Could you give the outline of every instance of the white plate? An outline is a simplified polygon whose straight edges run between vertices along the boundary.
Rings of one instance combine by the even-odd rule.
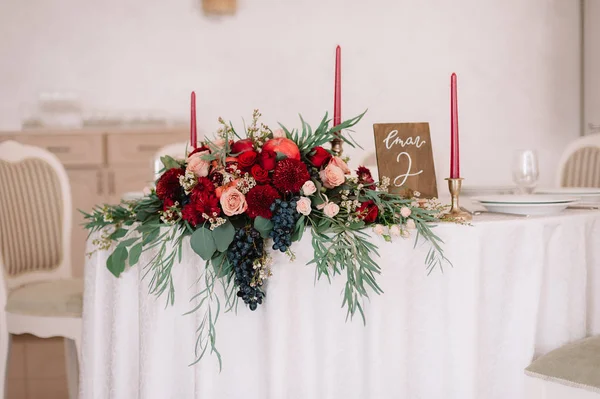
[[[491,196],[474,198],[473,200],[478,202],[490,212],[509,213],[523,215],[530,215],[535,216],[556,214],[561,212],[569,206],[577,202],[577,198],[570,198],[563,196],[535,195],[506,195],[502,196]]]
[[[547,194],[567,196],[576,197],[583,201],[588,202],[600,202],[600,189],[596,188],[589,188],[569,187],[564,188],[542,189],[537,191],[538,193],[543,194]]]
[[[513,203],[515,204],[505,203],[490,203],[482,204],[488,211],[493,212],[535,216],[550,215],[557,214],[561,212],[574,202],[567,202],[565,203],[549,203],[543,204],[537,203],[525,204]]]
[[[516,188],[512,186],[463,186],[461,190],[461,195],[471,197],[476,196],[487,195],[508,194],[512,194]]]
[[[492,196],[473,197],[473,200],[484,204],[519,204],[523,205],[538,204],[547,204],[572,203],[578,201],[578,198],[574,196],[570,197],[562,195],[496,195]]]

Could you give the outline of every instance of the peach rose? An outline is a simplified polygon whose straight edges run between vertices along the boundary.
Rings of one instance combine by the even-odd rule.
[[[407,218],[410,216],[412,212],[410,208],[406,207],[402,207],[400,210],[400,213],[402,217]]]
[[[339,186],[345,182],[345,176],[343,171],[340,167],[336,166],[331,162],[330,162],[325,169],[320,172],[320,177],[323,182],[323,185],[327,188],[333,188]]]
[[[297,202],[296,209],[300,214],[305,215],[309,215],[311,212],[311,201],[309,198],[305,197],[300,197],[300,198]]]
[[[330,164],[332,164],[340,168],[344,173],[345,174],[349,174],[352,172],[351,171],[345,161],[343,161],[340,157],[334,156],[330,162]]]
[[[334,203],[330,202],[331,203],[327,203],[323,210],[324,214],[329,217],[332,218],[336,216],[339,212],[340,209],[338,205]]]
[[[286,136],[285,131],[282,129],[277,129],[273,131],[273,137],[276,138],[285,138]]]
[[[301,190],[303,194],[309,196],[315,193],[316,191],[316,187],[313,181],[309,180],[303,184],[303,185]]]
[[[210,167],[210,161],[202,159],[202,157],[209,154],[209,151],[202,151],[191,155],[188,159],[188,163],[186,171],[190,171],[198,177],[204,177],[208,176]]]
[[[220,199],[220,203],[224,213],[228,216],[231,216],[244,213],[247,208],[247,203],[244,195],[234,187],[230,187],[222,192]]]
[[[384,226],[381,224],[376,224],[373,228],[373,232],[374,230],[375,234],[380,235],[380,236],[384,234],[385,230]]]

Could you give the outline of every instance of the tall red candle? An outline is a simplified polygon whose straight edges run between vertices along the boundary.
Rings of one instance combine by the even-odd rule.
[[[190,144],[192,148],[196,149],[197,145],[197,135],[196,112],[196,100],[195,93],[196,92],[192,91],[191,96],[191,111],[190,134]]]
[[[333,125],[336,126],[341,123],[341,49],[339,44],[336,49],[335,77],[334,105]]]
[[[451,145],[450,168],[450,178],[460,178],[459,142],[458,116],[457,93],[457,77],[455,73],[452,73],[451,78]]]

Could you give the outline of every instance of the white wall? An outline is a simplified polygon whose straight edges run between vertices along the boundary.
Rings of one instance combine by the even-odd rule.
[[[69,89],[80,92],[87,108],[118,110],[159,109],[184,119],[188,114],[189,91],[195,89],[199,95],[200,130],[213,130],[220,115],[238,122],[241,116],[248,117],[254,107],[260,108],[270,125],[278,121],[294,126],[298,111],[315,124],[326,110],[332,109],[334,46],[339,43],[343,48],[343,116],[354,116],[368,107],[367,117],[356,130],[362,145],[371,149],[373,122],[430,121],[439,181],[448,175],[449,119],[449,77],[452,70],[458,72],[462,170],[470,184],[510,183],[510,160],[514,149],[528,147],[540,149],[542,164],[542,182],[551,183],[557,159],[565,144],[577,136],[580,129],[579,0],[294,0],[240,0],[236,16],[213,20],[201,14],[199,0],[0,0],[0,129],[18,128],[20,104],[33,102],[40,90]]]

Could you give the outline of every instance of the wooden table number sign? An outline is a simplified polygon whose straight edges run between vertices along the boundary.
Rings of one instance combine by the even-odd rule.
[[[374,131],[379,179],[385,176],[390,178],[389,192],[406,196],[410,196],[412,192],[417,191],[421,193],[421,198],[428,198],[437,197],[437,186],[429,127],[429,123],[388,123],[384,124],[374,124]]]

